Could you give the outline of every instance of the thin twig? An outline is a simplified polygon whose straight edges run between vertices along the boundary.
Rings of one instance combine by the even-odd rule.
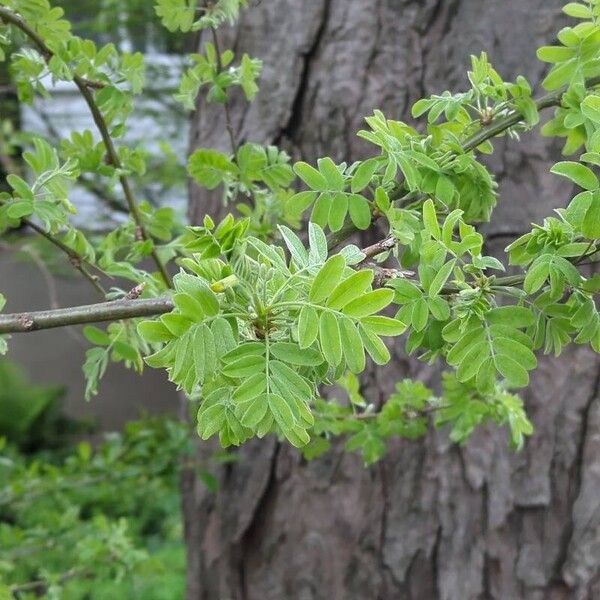
[[[229,104],[227,96],[223,104],[224,108],[226,123],[226,129],[227,129],[230,141],[232,153],[235,155],[237,148],[237,144],[233,128]],[[211,26],[212,37],[216,55],[218,73],[223,72],[219,42],[217,33],[215,28]]]
[[[37,580],[21,584],[17,584],[10,586],[10,590],[13,595],[17,595],[28,592],[32,592],[36,594],[43,593],[49,586],[49,582],[45,580]],[[72,569],[62,574],[59,579],[60,583],[65,583],[75,577],[85,574],[86,570],[78,568],[80,569]]]
[[[396,244],[396,240],[392,237],[388,237],[374,244],[362,249],[361,251],[365,256],[364,262],[376,256],[384,253],[393,249]]]
[[[97,276],[91,274],[87,269],[86,264],[95,268],[102,272],[98,267],[89,262],[53,235],[49,233],[32,221],[26,218],[21,220],[30,228],[38,233],[68,256],[70,264],[85,277],[101,296],[105,298],[106,291],[100,283]]]

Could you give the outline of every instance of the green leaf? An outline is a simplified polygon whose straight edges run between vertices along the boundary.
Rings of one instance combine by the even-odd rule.
[[[86,326],[83,330],[84,336],[92,343],[99,346],[107,346],[110,344],[111,340],[108,334],[104,331],[96,327],[92,326]]]
[[[435,206],[432,200],[428,198],[425,202],[423,206],[423,219],[424,225],[426,229],[431,235],[435,239],[441,239],[441,232],[436,213]]]
[[[324,176],[317,170],[306,162],[297,162],[293,167],[295,172],[306,184],[310,189],[318,191],[328,191],[328,183]]]
[[[409,303],[419,298],[423,295],[419,288],[411,282],[403,278],[397,278],[389,281],[387,285],[393,288],[396,293],[396,301],[401,304]]]
[[[384,316],[379,315],[361,318],[361,323],[364,328],[377,335],[384,336],[397,336],[402,334],[407,330],[407,325],[396,319]]]
[[[198,301],[205,315],[209,317],[216,316],[219,312],[220,307],[218,299],[214,292],[212,292],[206,283],[198,277],[183,273],[179,273],[173,279],[176,290],[181,291],[189,295],[193,298]]]
[[[268,404],[271,411],[276,422],[283,431],[285,436],[285,430],[295,427],[296,422],[292,410],[286,401],[280,396],[276,394],[268,394]]]
[[[309,262],[312,264],[321,264],[326,261],[328,252],[327,240],[322,228],[314,223],[308,223],[309,233]]]
[[[444,175],[440,175],[437,181],[435,194],[438,199],[448,206],[452,201],[456,190],[454,185],[450,179]]]
[[[490,310],[486,315],[486,319],[490,324],[503,325],[507,325],[513,328],[524,328],[534,324],[535,318],[531,310],[520,306],[505,306]]]
[[[370,330],[361,325],[359,327],[360,334],[366,350],[376,364],[383,365],[390,361],[390,355],[388,349],[380,338]]]
[[[9,174],[6,176],[6,180],[13,189],[14,191],[14,195],[22,200],[26,200],[32,202],[34,201],[34,196],[33,192],[27,183],[22,178],[17,175],[13,174]]]
[[[344,314],[356,318],[365,317],[381,311],[391,303],[394,297],[394,290],[383,288],[363,294],[359,297],[345,305],[343,309]]]
[[[237,173],[237,167],[227,156],[215,150],[209,149],[198,149],[189,157],[188,164],[188,171],[198,184],[210,190],[215,188],[229,176]]]
[[[509,382],[513,387],[526,387],[529,383],[529,376],[526,370],[517,362],[511,357],[503,355],[497,355],[495,358],[495,363],[498,370]]]
[[[30,216],[34,210],[34,206],[33,202],[29,201],[16,201],[10,203],[7,208],[7,215],[12,219],[20,219],[24,217]]]
[[[331,191],[342,191],[344,188],[344,178],[330,157],[326,157],[318,160],[319,171],[323,176],[327,183],[327,189]]]
[[[213,375],[216,368],[216,344],[211,330],[204,324],[197,327],[193,340],[192,351],[197,380],[201,383]]]
[[[448,353],[446,359],[450,365],[459,365],[472,348],[473,346],[486,339],[485,332],[481,324],[477,324],[462,335],[452,347]]]
[[[537,56],[541,61],[551,63],[558,63],[566,61],[576,56],[576,50],[573,48],[568,48],[561,46],[545,46],[537,49]]]
[[[174,337],[180,337],[192,326],[192,321],[188,318],[182,315],[171,313],[160,316],[160,322],[172,333]]]
[[[317,274],[311,286],[309,294],[309,300],[315,303],[319,303],[328,298],[339,283],[344,271],[346,264],[343,256],[338,254],[329,258]]]
[[[331,309],[338,310],[343,308],[349,303],[363,294],[367,288],[371,285],[374,275],[373,271],[369,270],[363,270],[355,273],[337,285],[333,291],[328,297],[327,304]]]
[[[488,357],[482,364],[477,374],[476,381],[477,389],[481,392],[489,392],[493,390],[496,384],[496,366],[492,357]]]
[[[565,177],[569,179],[579,186],[587,190],[593,190],[599,188],[599,182],[592,170],[582,164],[568,161],[557,162],[551,169],[551,172]]]
[[[221,430],[225,424],[226,420],[226,409],[224,404],[219,403],[211,406],[205,410],[200,409],[198,420],[198,433],[202,440],[207,440],[213,435]]]
[[[237,340],[230,322],[223,318],[216,318],[211,325],[211,331],[213,335],[217,357],[221,357],[233,349],[237,346]]]
[[[284,395],[289,394],[304,401],[308,401],[313,397],[312,389],[305,379],[301,376],[293,369],[281,361],[274,360],[270,362],[270,369],[273,379],[279,383],[279,387]]]
[[[263,356],[266,352],[266,347],[264,343],[260,342],[244,342],[223,356],[222,361],[226,363],[231,363],[241,358],[249,356]]]
[[[243,413],[240,420],[245,427],[256,428],[263,419],[269,409],[269,396],[266,394],[262,394],[249,401],[248,404]]]
[[[366,199],[361,196],[353,194],[348,197],[348,207],[351,221],[359,230],[367,230],[371,224],[372,219],[370,206]]]
[[[565,5],[562,10],[568,16],[576,18],[585,19],[592,19],[592,13],[589,7],[579,3],[571,2]]]
[[[524,283],[524,290],[530,295],[538,291],[545,284],[550,272],[550,263],[548,259],[548,255],[542,255],[532,263],[527,272]]]
[[[378,166],[378,161],[374,159],[363,161],[356,170],[352,178],[351,185],[351,190],[354,195],[360,192],[369,185]]]
[[[309,348],[314,342],[318,336],[319,324],[319,318],[314,308],[305,304],[302,308],[299,315],[298,326],[298,335],[299,345],[301,349]]]
[[[189,333],[186,334],[174,342],[175,348],[175,359],[172,367],[170,371],[170,380],[182,387],[188,376],[191,371],[194,370],[194,358],[191,346],[192,339]]]
[[[428,322],[429,315],[429,311],[428,304],[425,298],[421,297],[414,304],[412,314],[412,325],[415,331],[420,331],[424,330]]]
[[[196,3],[189,0],[156,0],[156,4],[155,9],[165,28],[172,32],[179,31],[186,32],[190,31],[194,22]]]
[[[484,362],[490,355],[490,348],[487,340],[481,340],[470,347],[459,364],[456,375],[458,380],[462,382],[465,382],[470,380],[478,374],[479,370]]]
[[[267,379],[264,372],[257,373],[246,379],[236,388],[233,395],[233,399],[240,404],[248,401],[262,394],[267,389]]]
[[[344,193],[336,193],[332,195],[328,216],[328,223],[331,231],[336,232],[341,229],[348,211],[348,196]]]
[[[140,357],[138,352],[134,347],[127,343],[119,340],[115,340],[112,347],[113,349],[113,360],[121,360],[132,361],[133,363],[137,363]]]
[[[222,374],[229,377],[240,378],[248,377],[255,374],[258,371],[264,370],[265,364],[265,360],[263,356],[249,355],[251,356],[246,356],[225,365],[222,369]]]
[[[323,311],[320,316],[319,323],[319,338],[322,352],[328,364],[335,368],[340,363],[342,356],[342,350],[339,325],[335,315],[328,311]]]
[[[287,202],[288,210],[292,213],[299,216],[314,202],[317,197],[318,193],[313,191],[302,191],[292,196]]]
[[[322,228],[326,227],[328,225],[329,217],[332,201],[331,193],[325,192],[319,195],[314,205],[310,218],[310,220]]]
[[[86,351],[86,359],[82,368],[86,381],[86,386],[84,396],[86,400],[90,400],[92,396],[97,394],[98,383],[106,371],[108,364],[109,354],[104,348],[92,348]]]
[[[581,106],[581,110],[584,116],[592,121],[597,124],[600,124],[600,96],[594,95],[589,95],[582,101]]]
[[[173,300],[175,305],[181,314],[195,321],[201,321],[205,316],[205,314],[201,304],[196,299],[189,295],[184,293],[180,293],[173,296]]]
[[[440,292],[450,276],[454,268],[456,263],[456,259],[452,259],[444,264],[438,272],[432,281],[429,287],[428,293],[431,298],[435,298]]]
[[[303,244],[296,234],[286,226],[277,226],[292,257],[298,265],[298,266],[303,267],[307,266],[308,262],[308,254]]]
[[[492,345],[496,354],[508,356],[514,360],[524,368],[528,370],[536,369],[537,361],[535,355],[527,346],[508,338],[500,337],[494,337]]]
[[[270,353],[283,362],[301,366],[318,366],[323,362],[323,358],[319,352],[313,349],[308,348],[302,349],[296,344],[287,342],[278,342],[270,345]]]
[[[590,206],[585,214],[581,228],[583,235],[590,239],[598,239],[600,236],[600,197],[595,194]]]
[[[350,319],[343,318],[340,323],[340,333],[344,358],[349,370],[353,373],[357,374],[362,372],[365,368],[366,362],[364,348],[360,334],[357,328]]]
[[[569,82],[573,76],[573,72],[576,67],[576,64],[574,60],[567,61],[557,64],[550,72],[544,80],[543,83],[544,88],[550,91],[558,89]]]

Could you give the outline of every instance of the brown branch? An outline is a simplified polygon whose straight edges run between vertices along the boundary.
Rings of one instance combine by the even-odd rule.
[[[391,250],[395,247],[396,243],[396,239],[389,237],[363,249],[361,251],[365,256],[362,262],[363,262],[376,256]]]
[[[170,312],[174,306],[170,297],[159,297],[150,299],[132,300],[119,300],[89,305],[78,306],[53,310],[26,312],[0,315],[0,334],[15,333],[25,333],[40,330],[66,326],[105,322],[131,318],[154,316]]]

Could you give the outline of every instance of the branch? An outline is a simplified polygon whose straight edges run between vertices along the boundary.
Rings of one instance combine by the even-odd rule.
[[[162,297],[138,300],[122,300],[51,310],[17,313],[0,315],[0,334],[17,333],[23,333],[65,326],[104,322],[131,318],[155,316],[169,312],[173,309],[174,305],[170,297]]]
[[[34,222],[27,218],[22,218],[21,221],[30,228],[42,236],[61,251],[68,257],[70,264],[86,278],[102,297],[105,297],[106,291],[99,282],[98,277],[89,272],[87,266],[92,267],[102,272],[99,268],[88,261],[53,235],[45,230]]]
[[[496,119],[465,141],[462,146],[465,153],[472,151],[490,139],[503,133],[523,120],[523,114],[517,110],[507,115]],[[538,111],[553,107],[559,106],[568,87],[566,86],[558,90],[545,95],[535,100]],[[350,220],[339,231],[328,236],[328,249],[334,248],[358,230]],[[410,194],[404,196],[400,195],[403,189],[403,181],[398,181],[390,194],[390,201],[399,201],[399,206],[403,207],[406,203],[410,203],[425,199],[425,194],[415,197]],[[600,75],[586,81],[586,87],[591,88],[600,84]],[[374,217],[374,223],[378,217]]]
[[[497,119],[482,129],[463,143],[463,147],[466,153],[475,149],[489,139],[498,135],[510,128],[518,124],[523,118],[522,112],[514,111],[513,113]],[[561,105],[562,98],[568,89],[566,86],[558,90],[545,95],[537,99],[535,102],[538,111]],[[586,81],[586,87],[590,88],[600,84],[600,77],[594,77]]]
[[[226,124],[226,128],[229,136],[232,153],[235,155],[237,150],[237,144],[233,128],[228,98],[226,96],[224,103],[223,102]],[[220,73],[223,71],[219,42],[217,33],[215,28],[211,26],[212,37],[216,55],[217,65],[217,72]]]
[[[119,156],[109,132],[107,124],[89,88],[96,88],[95,82],[91,82],[87,79],[75,74],[73,80],[87,104],[93,119],[104,143],[109,161],[116,170],[122,170],[122,165]],[[11,11],[0,7],[0,20],[13,25],[18,28],[32,40],[47,62],[52,58],[53,53],[47,46],[42,37],[19,16]],[[129,181],[125,175],[121,173],[119,180],[131,215],[143,239],[149,239],[142,217],[130,186]],[[167,287],[172,287],[171,279],[154,246],[152,247],[151,255]]]
[[[85,82],[76,75],[74,80],[89,108],[96,125],[104,142],[108,158],[115,169],[122,170],[122,165],[102,113],[96,103],[93,95]],[[144,241],[150,238],[144,226],[143,219],[133,193],[128,179],[124,174],[120,174],[119,179],[131,215]],[[157,253],[156,249],[153,244],[151,252],[151,256],[161,275],[167,287],[172,287],[171,279],[165,267]]]
[[[23,593],[31,592],[37,595],[43,593],[48,590],[51,582],[44,580],[36,580],[21,584],[17,584],[10,586],[10,591],[12,595],[19,595]],[[79,568],[75,569],[72,569],[62,574],[59,578],[60,583],[63,584],[72,579],[79,576],[85,576],[86,570]]]
[[[21,220],[29,227],[41,235],[60,250],[66,254],[71,265],[84,276],[103,298],[107,292],[99,282],[97,276],[91,274],[85,265],[94,266],[56,237],[46,231],[31,220],[25,218]]]
[[[365,256],[362,262],[388,251],[392,250],[396,244],[396,240],[392,237],[388,237],[380,241],[379,241],[372,245],[361,249],[361,251]]]

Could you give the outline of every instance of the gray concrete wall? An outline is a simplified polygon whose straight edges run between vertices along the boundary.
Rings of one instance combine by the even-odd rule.
[[[154,413],[177,412],[178,400],[174,386],[167,381],[164,372],[147,368],[142,376],[128,370],[124,366],[111,364],[99,387],[99,394],[89,402],[85,401],[83,395],[85,383],[81,369],[85,351],[90,345],[81,333],[81,327],[66,328],[15,335],[9,341],[9,357],[22,365],[35,383],[44,384],[61,384],[66,386],[67,394],[65,404],[68,414],[79,417],[97,417],[101,428],[110,430],[118,427],[124,422],[135,418],[144,410]],[[51,304],[51,297],[44,275],[33,263],[18,260],[8,251],[0,249],[0,291],[8,298],[4,312],[47,309]],[[60,307],[96,302],[97,298],[85,280],[72,277],[54,277],[55,289]]]

